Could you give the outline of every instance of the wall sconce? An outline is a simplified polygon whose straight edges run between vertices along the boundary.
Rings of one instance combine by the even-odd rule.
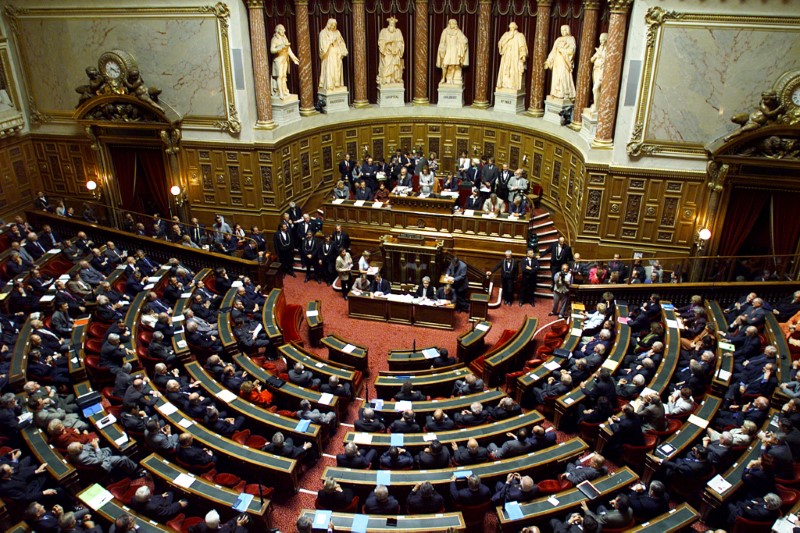
[[[363,149],[364,157],[365,157],[369,155],[369,152],[368,145],[366,144],[363,145]]]
[[[95,201],[99,201],[102,196],[102,191],[98,187],[98,183],[94,180],[89,179],[86,183],[86,188],[92,193],[92,197]]]
[[[473,144],[473,154],[474,156],[478,156],[479,154],[479,148],[477,144]]]
[[[528,161],[528,157],[527,155],[523,155],[522,160],[523,164],[526,165],[527,165]]]
[[[170,192],[175,199],[177,207],[180,208],[184,206],[188,199],[185,191],[178,185],[171,186]]]
[[[711,231],[706,228],[701,228],[698,233],[695,244],[699,250],[703,248],[706,243],[711,237]]]

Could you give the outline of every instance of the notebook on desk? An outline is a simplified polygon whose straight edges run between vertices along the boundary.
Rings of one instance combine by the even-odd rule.
[[[591,482],[587,480],[577,485],[576,488],[591,500],[593,500],[600,496],[600,492],[594,486]]]

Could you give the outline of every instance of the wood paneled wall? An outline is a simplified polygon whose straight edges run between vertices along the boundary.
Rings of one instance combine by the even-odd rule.
[[[704,175],[663,170],[618,169],[601,166],[586,167],[582,153],[554,136],[503,124],[430,118],[423,122],[411,122],[404,117],[306,130],[272,145],[183,141],[180,153],[181,174],[188,184],[189,212],[209,224],[217,212],[229,221],[248,227],[255,224],[271,232],[291,200],[308,209],[317,209],[338,178],[338,163],[346,152],[361,160],[366,150],[375,157],[390,157],[396,148],[423,148],[426,153],[438,152],[441,172],[454,170],[459,153],[466,149],[471,156],[492,155],[498,164],[527,170],[532,183],[540,184],[544,190],[543,205],[556,216],[557,227],[566,233],[585,257],[608,257],[616,251],[664,251],[677,255],[688,255],[707,196]],[[87,141],[75,138],[34,138],[36,164],[30,172],[40,178],[46,191],[54,196],[87,197],[84,181],[96,171],[95,157]],[[0,161],[0,168],[8,167],[7,158]]]
[[[36,157],[34,157],[34,146],[29,137],[24,138],[14,138],[3,141],[0,145],[0,219],[8,222],[12,220],[14,216],[20,214],[31,206],[37,191],[42,189],[42,185],[37,168]]]

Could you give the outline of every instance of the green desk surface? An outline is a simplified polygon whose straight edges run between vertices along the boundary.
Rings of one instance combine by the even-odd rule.
[[[302,433],[295,430],[298,420],[277,414],[246,401],[237,395],[231,402],[224,402],[231,408],[250,419],[271,427],[276,431],[282,431],[286,436],[302,441],[314,441],[320,444],[319,440],[321,435],[319,424],[310,424],[307,431]],[[190,377],[199,382],[201,387],[210,395],[216,397],[223,391],[227,390],[211,376],[201,368],[198,362],[194,361],[185,364],[185,368]]]
[[[65,458],[49,444],[47,435],[32,424],[22,430],[22,436],[39,462],[47,464],[47,469],[55,480],[60,481],[75,473],[76,469],[64,459]]]
[[[472,328],[458,337],[457,341],[459,345],[466,348],[482,340],[487,336],[491,329],[492,325],[490,321],[485,320],[473,324]],[[479,329],[479,327],[487,329]]]
[[[734,364],[733,357],[722,355],[725,353],[722,349],[718,347],[717,352],[717,365],[714,377],[714,382],[721,388],[728,388]],[[707,305],[708,315],[715,323],[718,332],[725,332],[727,329],[727,322],[721,307],[717,301],[710,301]],[[728,372],[720,377],[720,371]]]
[[[520,505],[523,515],[521,519],[515,520],[510,519],[503,507],[496,508],[500,523],[504,531],[518,531],[512,528],[523,522],[532,522],[543,517],[555,515],[563,516],[577,509],[582,501],[587,499],[585,495],[576,488],[572,488],[552,495],[559,502],[558,506],[554,506],[548,501],[550,497],[543,497]],[[598,499],[603,502],[605,496],[630,485],[639,480],[638,476],[628,467],[623,467],[612,474],[596,479],[592,483],[601,495]]]
[[[525,390],[529,388],[535,383],[542,379],[552,372],[545,368],[543,363],[535,369],[517,378],[518,386]],[[578,330],[582,330],[584,319],[575,317],[572,322],[570,333],[565,339],[560,348],[572,352],[578,347],[581,339],[581,335],[573,333]],[[555,361],[560,363],[562,359],[555,359]]]
[[[533,340],[538,323],[538,319],[534,317],[526,317],[516,335],[508,342],[498,350],[491,354],[487,354],[485,361],[485,366],[496,366],[501,364],[516,356],[520,351],[525,349]]]
[[[541,450],[516,457],[471,466],[428,470],[413,470],[391,471],[390,486],[412,486],[420,482],[428,481],[435,485],[449,484],[452,476],[459,470],[468,470],[485,480],[505,478],[508,473],[517,472],[527,472],[563,461],[571,460],[588,450],[588,445],[579,438],[574,438],[560,444]],[[321,477],[326,478],[331,477],[342,483],[361,486],[374,487],[377,483],[378,470],[356,470],[347,468],[327,467]]]
[[[426,360],[423,354],[424,350],[437,349],[437,346],[429,346],[425,347],[420,347],[415,350],[393,350],[389,351],[388,356],[389,369],[393,370],[393,363],[397,366],[401,366],[405,364],[418,363],[424,363]]]
[[[788,343],[780,328],[778,321],[774,314],[770,312],[766,314],[766,329],[769,341],[777,348],[779,354],[778,361],[778,379],[779,383],[783,383],[788,382],[791,370],[792,359],[790,353]],[[776,388],[776,393],[779,393],[784,400],[786,396],[780,388]]]
[[[437,439],[443,444],[449,446],[451,442],[461,443],[473,437],[479,441],[506,440],[505,433],[514,432],[521,428],[529,428],[542,422],[545,418],[538,412],[534,410],[505,420],[477,426],[448,431],[421,433],[403,433],[403,448],[426,447],[433,438]],[[384,433],[362,433],[350,431],[344,437],[344,443],[351,442],[358,438],[370,438],[372,443],[363,446],[382,448],[387,448],[391,446],[391,435]]]
[[[662,459],[667,459],[682,455],[693,442],[706,433],[706,429],[687,420],[681,428],[663,442],[652,452],[648,455]],[[694,414],[702,420],[711,421],[716,414],[723,400],[717,396],[707,395]],[[668,444],[675,449],[671,453],[665,454],[661,448],[664,444]]]
[[[92,513],[97,513],[113,524],[117,517],[122,514],[127,513],[135,517],[136,521],[136,533],[154,533],[173,532],[174,530],[153,520],[151,520],[133,511],[116,499],[112,499],[97,510],[93,510]],[[77,494],[77,497],[83,501],[83,495],[92,488],[90,486]]]
[[[354,383],[356,376],[354,370],[348,370],[338,365],[332,364],[325,360],[293,344],[284,344],[278,348],[278,352],[286,358],[288,362],[300,362],[305,366],[306,370],[310,370],[312,373],[322,375],[326,377],[334,375],[339,377],[341,381]],[[290,368],[294,365],[289,364]]]
[[[125,431],[118,421],[116,422],[99,429],[98,425],[100,421],[110,414],[103,410],[89,417],[89,420],[92,424],[97,432],[102,435],[107,442],[118,452],[125,453],[136,444]],[[89,381],[84,381],[73,386],[76,397],[89,393],[93,390]]]
[[[207,500],[210,505],[220,505],[231,508],[235,503],[240,493],[229,488],[222,487],[179,467],[175,464],[155,454],[152,454],[141,460],[140,465],[147,470],[171,485],[175,485],[174,480],[180,475],[188,476],[194,480],[188,487],[179,486],[178,490],[182,490]],[[263,517],[267,512],[271,502],[266,499],[262,505],[257,495],[248,505],[247,513]]]
[[[707,486],[704,492],[704,501],[716,501],[722,503],[734,494],[742,484],[742,476],[745,468],[750,461],[760,457],[762,450],[760,439],[756,439],[739,458],[722,476],[732,486],[721,494]],[[777,432],[778,428],[776,418],[777,410],[771,409],[767,420],[761,430]]]
[[[283,297],[282,289],[272,289],[268,295],[266,300],[262,308],[262,319],[265,332],[270,340],[280,338],[282,334],[277,318],[275,314],[279,299]]]
[[[653,390],[660,394],[664,392],[668,386],[676,369],[680,353],[680,330],[676,327],[665,327],[666,332],[664,345],[664,355],[658,369],[649,386]],[[666,320],[676,320],[676,316],[674,310],[665,310],[663,312]]]
[[[676,507],[667,512],[639,525],[631,530],[631,532],[645,533],[670,533],[680,531],[696,521],[700,518],[700,514],[687,503],[681,503]]]
[[[376,387],[400,389],[404,382],[411,380],[415,388],[441,384],[447,382],[452,382],[459,379],[463,379],[472,372],[464,366],[460,366],[450,371],[442,372],[437,372],[422,374],[416,374],[412,372],[389,375],[380,375],[375,379],[374,386]]]
[[[338,409],[338,397],[334,396],[330,404],[324,404],[320,403],[321,394],[317,391],[297,386],[287,381],[277,392],[290,395],[298,399],[298,407],[299,405],[299,400],[306,399],[310,401],[313,407],[326,411]],[[252,377],[259,380],[264,384],[270,375],[266,370],[257,365],[248,357],[242,354],[238,354],[232,357],[236,363]],[[269,389],[274,394],[276,393],[276,389]]]
[[[397,518],[397,525],[387,527],[386,520],[391,517],[387,515],[368,515],[367,532],[393,532],[403,531],[438,532],[442,533],[450,531],[452,527],[457,531],[464,531],[466,526],[461,513],[442,513],[430,515],[398,516],[392,515],[391,518]],[[336,531],[350,531],[356,514],[334,512],[330,517]],[[309,518],[313,523],[316,510],[302,509],[301,515]]]
[[[167,420],[172,424],[175,431],[185,431],[191,433],[198,442],[214,450],[219,454],[245,462],[255,467],[259,467],[267,470],[273,474],[297,474],[298,465],[296,460],[288,459],[239,444],[232,440],[212,432],[200,423],[192,423],[188,427],[184,427],[185,422],[193,420],[179,410],[166,414],[165,407],[171,404],[162,396],[157,398],[157,402],[155,406],[161,417]]]
[[[350,342],[349,342],[335,334],[331,334],[321,339],[321,343],[330,350],[346,353],[347,356],[355,358],[366,358],[368,354],[368,350],[366,347]],[[344,348],[349,345],[354,346],[353,350],[349,352],[344,352]]]
[[[309,328],[314,328],[321,327],[323,323],[322,306],[321,302],[318,300],[315,300],[308,302],[306,310],[306,319],[308,323]],[[317,315],[313,316],[309,316],[309,312],[313,312],[316,311]]]
[[[491,389],[480,393],[451,398],[412,402],[412,408],[417,416],[430,413],[440,408],[446,412],[451,412],[468,408],[474,402],[482,403],[484,406],[493,405],[507,394],[495,389]],[[397,402],[393,402],[385,401],[381,409],[375,409],[376,413],[390,420],[392,420],[400,416],[401,412],[395,409]],[[372,407],[375,405],[365,400],[362,404],[361,408],[369,406]]]
[[[28,316],[19,332],[16,343],[14,345],[10,365],[8,378],[9,384],[23,384],[26,380],[28,360],[27,354],[30,343],[30,337],[33,330],[30,316]]]

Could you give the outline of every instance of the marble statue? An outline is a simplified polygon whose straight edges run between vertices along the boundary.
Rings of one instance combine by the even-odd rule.
[[[378,44],[380,59],[377,82],[380,86],[393,85],[403,85],[403,75],[404,65],[403,58],[405,45],[403,36],[400,30],[396,26],[397,18],[391,17],[387,20],[388,26],[379,32]]]
[[[462,68],[468,65],[468,39],[458,27],[456,19],[449,19],[447,28],[442,32],[438,49],[436,66],[442,69],[443,76],[440,85],[454,85],[463,86],[462,73]]]
[[[500,66],[497,80],[496,89],[508,89],[516,92],[524,89],[523,78],[523,74],[525,70],[528,53],[528,49],[525,37],[518,31],[518,27],[516,23],[512,21],[509,25],[509,29],[500,39],[498,47],[501,58]]]
[[[271,40],[270,47],[270,51],[273,55],[272,74],[272,95],[284,100],[290,94],[287,83],[290,66],[289,61],[298,66],[299,60],[291,49],[289,40],[286,36],[285,28],[282,24],[278,24],[275,28],[275,32]]]
[[[561,25],[561,36],[557,38],[549,55],[545,63],[545,69],[552,69],[552,75],[550,95],[558,99],[570,100],[575,98],[575,87],[572,75],[574,64],[574,57],[576,50],[576,42],[575,37],[570,34],[570,29],[568,25]]]
[[[593,83],[592,91],[593,95],[593,101],[590,110],[595,111],[600,95],[602,84],[604,71],[604,67],[606,59],[606,45],[608,34],[603,32],[599,37],[599,43],[600,43],[590,61],[593,65],[593,69],[592,73]]]
[[[345,43],[340,33],[337,28],[337,21],[332,18],[328,20],[325,28],[319,33],[319,51],[321,62],[318,88],[322,91],[334,91],[344,89],[343,70],[342,59],[348,55],[348,51]]]

